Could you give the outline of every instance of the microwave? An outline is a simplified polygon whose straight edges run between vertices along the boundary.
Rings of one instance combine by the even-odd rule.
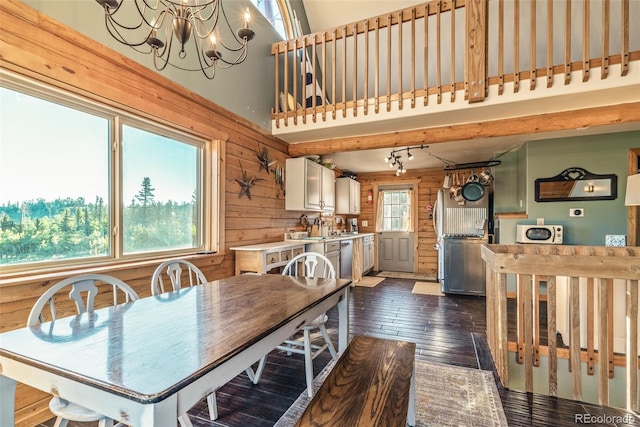
[[[517,224],[516,243],[529,243],[552,244],[563,244],[563,225],[529,225]]]

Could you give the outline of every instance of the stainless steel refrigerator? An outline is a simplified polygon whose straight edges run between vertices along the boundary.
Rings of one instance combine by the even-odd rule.
[[[437,239],[436,248],[438,252],[438,280],[444,293],[466,294],[473,295],[485,295],[485,270],[484,263],[481,258],[481,244],[486,243],[489,208],[489,198],[486,193],[478,201],[471,201],[461,198],[455,199],[450,196],[449,189],[442,189],[438,191],[434,212],[433,221]]]

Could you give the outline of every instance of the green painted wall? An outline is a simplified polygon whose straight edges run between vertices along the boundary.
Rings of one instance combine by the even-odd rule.
[[[521,210],[526,211],[528,219],[499,220],[499,242],[507,244],[515,242],[515,224],[535,224],[538,217],[544,219],[545,224],[559,224],[565,227],[564,244],[595,245],[604,245],[606,234],[626,234],[627,209],[624,205],[624,195],[626,190],[627,164],[628,148],[640,148],[640,131],[622,133],[533,141],[529,142],[516,153],[503,157],[503,164],[496,167],[495,200],[495,212],[512,212],[517,199],[510,193],[501,193],[501,188],[518,192],[518,185],[502,182],[506,179],[520,181],[523,177],[526,188],[525,203]],[[618,196],[616,200],[608,201],[552,202],[535,202],[534,197],[534,181],[538,178],[553,177],[569,167],[580,167],[596,174],[616,174],[618,178]],[[569,208],[585,208],[585,217],[569,217]],[[504,166],[506,173],[499,172]]]

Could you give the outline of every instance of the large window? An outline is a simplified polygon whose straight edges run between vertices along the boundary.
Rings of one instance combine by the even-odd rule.
[[[2,122],[0,129],[0,267],[26,268],[45,263],[71,263],[151,256],[168,253],[185,253],[204,249],[206,232],[203,222],[203,161],[206,142],[171,129],[39,87],[2,81],[5,87],[0,87],[0,115]]]
[[[286,0],[250,0],[265,17],[284,40],[294,37],[292,33],[291,25],[288,13],[287,2]]]

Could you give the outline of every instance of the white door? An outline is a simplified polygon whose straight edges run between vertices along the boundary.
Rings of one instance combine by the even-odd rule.
[[[409,272],[414,272],[414,234],[412,225],[411,204],[411,188],[380,189],[379,201],[382,205],[382,226],[378,236],[378,270]]]

